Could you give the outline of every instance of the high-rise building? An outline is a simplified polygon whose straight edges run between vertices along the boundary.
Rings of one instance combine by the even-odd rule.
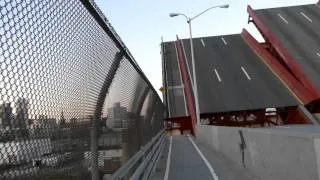
[[[127,115],[127,111],[126,107],[121,106],[119,101],[118,103],[115,103],[113,107],[109,108],[108,109],[108,118],[106,123],[109,128],[127,128],[126,126],[128,119]]]
[[[66,120],[64,116],[64,112],[62,111],[61,110],[60,120],[59,124],[60,122],[60,126],[64,126],[66,124]]]
[[[14,123],[11,125],[16,128],[26,129],[28,126],[28,112],[29,104],[28,100],[23,98],[19,98],[16,102],[16,117]]]
[[[6,104],[1,104],[0,107],[0,124],[1,128],[5,129],[6,128],[11,128],[11,123],[13,119],[12,110],[11,104],[9,103],[4,103]]]

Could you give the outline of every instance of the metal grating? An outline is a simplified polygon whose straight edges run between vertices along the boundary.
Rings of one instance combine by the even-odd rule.
[[[0,179],[91,179],[91,170],[98,166],[100,174],[111,174],[125,162],[158,132],[163,128],[163,105],[157,94],[131,57],[126,55],[127,51],[119,45],[119,39],[112,38],[90,13],[87,6],[92,6],[92,2],[86,4],[77,0],[0,0],[0,128]],[[97,164],[91,159],[98,158]]]

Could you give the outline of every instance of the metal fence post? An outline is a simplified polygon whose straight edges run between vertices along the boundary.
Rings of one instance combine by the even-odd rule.
[[[91,141],[91,170],[92,180],[98,180],[100,179],[100,175],[98,161],[98,133],[100,126],[100,122],[102,109],[109,89],[114,78],[117,70],[118,70],[120,63],[123,58],[124,55],[122,51],[116,53],[114,60],[106,77],[100,92],[98,98],[95,110],[94,116],[92,120]]]

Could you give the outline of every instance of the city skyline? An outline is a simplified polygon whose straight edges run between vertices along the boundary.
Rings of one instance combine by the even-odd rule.
[[[35,127],[39,127],[48,124],[55,124],[57,125],[63,123],[75,123],[83,121],[91,121],[92,119],[89,114],[87,117],[73,117],[65,118],[65,112],[62,110],[59,117],[52,117],[45,114],[37,114],[29,115],[30,105],[28,100],[23,98],[19,98],[16,102],[12,103],[8,103],[0,104],[0,129],[4,129],[9,128],[9,129],[16,128],[26,129]],[[110,128],[127,128],[131,125],[130,122],[134,120],[131,118],[140,118],[140,119],[144,117],[145,110],[141,109],[141,114],[137,116],[135,113],[128,111],[127,107],[121,105],[121,102],[116,102],[111,106],[103,105],[108,109],[101,115],[101,120],[106,120],[106,125],[109,125]],[[14,106],[10,105],[14,103]],[[148,99],[145,100],[148,101]],[[15,111],[12,110],[15,109]]]

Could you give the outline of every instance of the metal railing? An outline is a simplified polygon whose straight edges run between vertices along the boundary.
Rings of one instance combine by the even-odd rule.
[[[0,0],[0,128],[0,179],[101,179],[103,175],[114,173],[138,152],[163,129],[164,107],[158,95],[120,38],[94,3],[88,0],[71,0],[67,1],[53,0],[12,0],[4,1]]]
[[[130,180],[146,179],[150,179],[149,178],[153,172],[160,154],[161,154],[164,147],[165,137],[164,130],[162,130],[149,142],[141,148],[142,149],[138,152],[132,157],[120,168],[113,174],[110,176],[104,176],[104,180],[118,180],[125,179],[129,177]]]

